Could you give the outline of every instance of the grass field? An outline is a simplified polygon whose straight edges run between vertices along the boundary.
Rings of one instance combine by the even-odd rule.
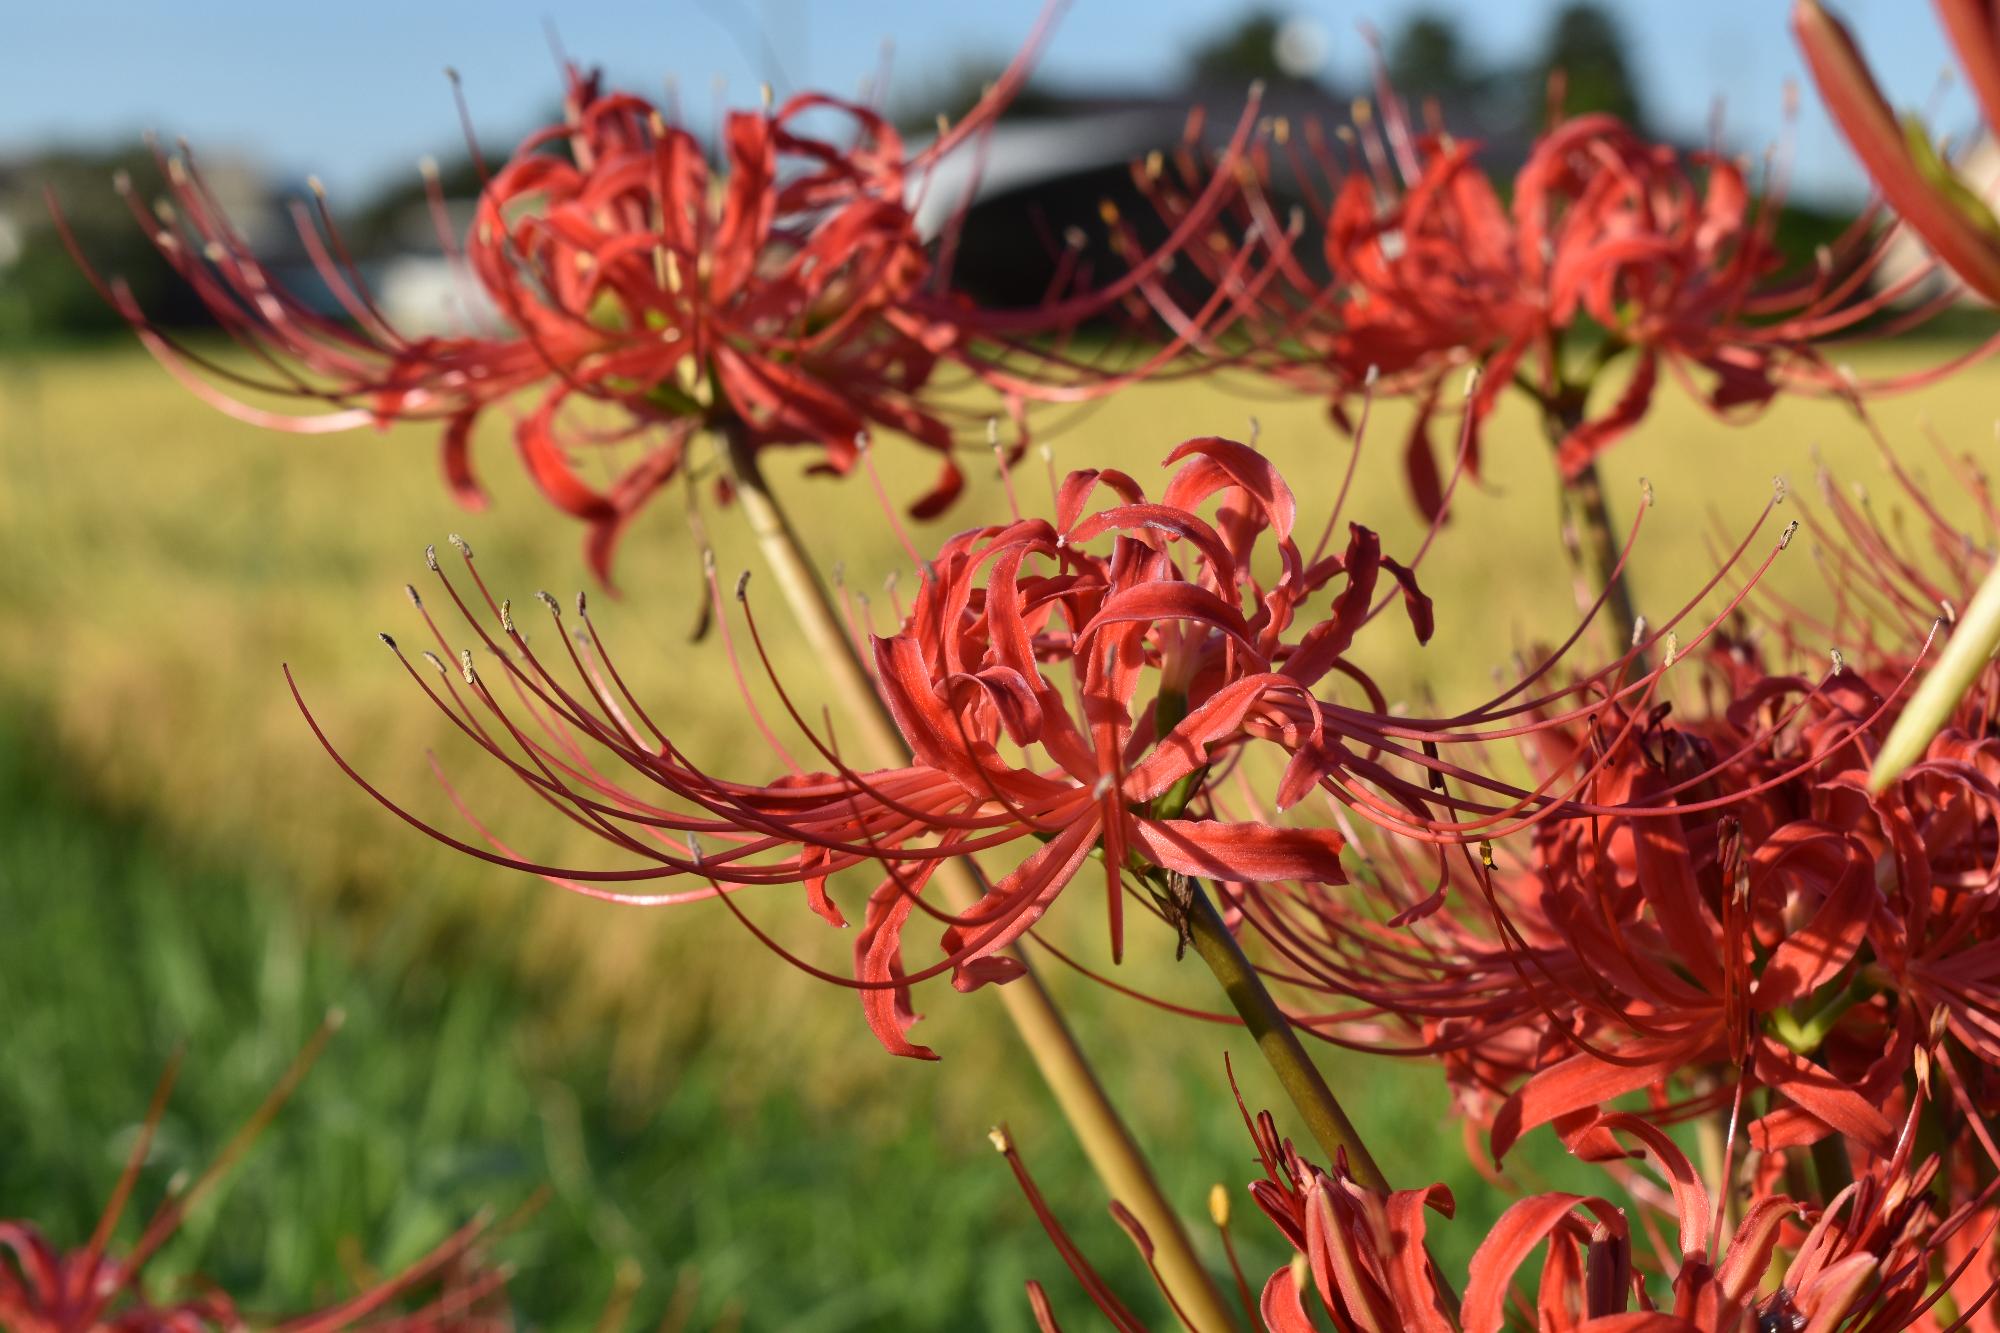
[[[185,1041],[189,1068],[151,1183],[216,1146],[329,1003],[356,1017],[224,1206],[195,1225],[169,1262],[239,1279],[270,1308],[338,1285],[347,1236],[377,1265],[412,1256],[477,1205],[511,1206],[547,1182],[555,1198],[511,1239],[524,1311],[550,1326],[588,1326],[626,1259],[647,1278],[637,1314],[656,1323],[686,1272],[700,1275],[689,1328],[738,1317],[749,1327],[1026,1326],[1019,1279],[1037,1273],[1061,1291],[1058,1264],[983,1142],[985,1125],[1005,1118],[1096,1249],[1141,1286],[988,996],[929,995],[922,1037],[945,1055],[934,1069],[882,1057],[852,1004],[766,958],[718,908],[647,913],[599,907],[451,856],[388,819],[323,759],[283,689],[282,661],[361,768],[420,810],[451,822],[424,759],[430,746],[512,838],[560,851],[553,829],[451,740],[374,638],[412,626],[400,585],[423,574],[422,546],[462,530],[503,596],[581,586],[576,532],[529,495],[498,424],[479,444],[495,507],[467,516],[445,498],[426,433],[282,439],[231,423],[197,404],[135,351],[30,358],[0,369],[0,923],[0,999],[15,1029],[0,1051],[0,1215],[29,1214],[80,1240],[168,1050]],[[1520,646],[1560,636],[1574,618],[1546,453],[1525,413],[1509,412],[1489,438],[1487,474],[1422,570],[1441,628],[1421,652],[1387,619],[1363,655],[1395,699],[1469,703]],[[1830,402],[1786,403],[1751,428],[1725,428],[1666,393],[1659,412],[1607,465],[1613,503],[1629,516],[1644,474],[1656,493],[1635,578],[1642,611],[1674,604],[1702,581],[1714,524],[1747,524],[1781,472],[1804,486],[1815,445],[1843,476],[1872,483],[1881,470],[1852,416]],[[628,537],[619,572],[628,596],[592,604],[642,698],[659,699],[682,748],[741,777],[765,777],[714,640],[690,646],[699,568],[670,496]],[[1240,1046],[1211,1029],[1161,1027],[1070,976],[1055,980],[1191,1212],[1213,1179],[1242,1180],[1247,1152],[1220,1089],[1221,1050],[1233,1049],[1253,1102],[1277,1096]],[[1172,386],[1126,394],[1052,441],[1058,466],[1116,464],[1150,481],[1169,447],[1195,433],[1244,434],[1252,413],[1314,524],[1348,454],[1317,404],[1258,402],[1210,387]],[[1503,1200],[1465,1167],[1428,1074],[1369,1065],[1357,1118],[1394,1179],[1450,1179],[1470,1231]],[[876,509],[784,458],[772,470],[815,546],[870,589],[905,562]],[[1997,374],[1980,368],[1935,391],[1879,404],[1878,419],[1921,465],[1920,417],[1956,448],[1990,454]],[[1379,411],[1350,510],[1406,553],[1418,531],[1399,481],[1403,412]],[[1203,1002],[1208,992],[1160,939],[1134,947],[1133,979]],[[786,897],[758,907],[779,934],[837,964],[846,947]],[[948,529],[1003,513],[997,481],[980,466]],[[1856,358],[1864,375],[1924,364],[1949,350],[1914,342]],[[818,682],[808,653],[779,632],[777,669],[808,704]],[[921,491],[929,469],[887,441],[878,452],[896,496]],[[757,564],[727,511],[708,515],[725,572]],[[1091,957],[1098,913],[1053,928]]]

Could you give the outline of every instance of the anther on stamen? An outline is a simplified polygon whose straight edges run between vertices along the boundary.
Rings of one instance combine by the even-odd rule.
[[[1941,598],[1939,604],[1945,620],[1948,625],[1956,626],[1956,613],[1954,605],[1950,600]]]
[[[468,648],[460,650],[460,668],[462,677],[469,686],[476,682],[476,676],[471,650]]]
[[[740,572],[736,581],[734,595],[736,600],[740,603],[745,601],[747,596],[747,586],[751,577],[751,571],[747,570]]]
[[[579,617],[587,616],[587,593],[580,589],[575,595],[575,610]]]
[[[398,651],[397,643],[393,637],[386,632],[378,633],[378,637],[384,645],[393,651]]]
[[[1463,390],[1463,396],[1465,400],[1470,401],[1476,393],[1481,378],[1481,367],[1476,364],[1468,367]]]
[[[1370,364],[1367,368],[1364,377],[1364,387],[1373,388],[1378,382],[1380,378],[1380,369],[1378,365]]]
[[[1830,650],[1831,666],[1831,674],[1836,677],[1841,675],[1845,668],[1845,659],[1840,649],[1834,647]]]
[[[695,866],[700,867],[704,862],[704,854],[701,844],[697,835],[690,831],[688,838],[688,843],[690,854],[690,858]]]
[[[1649,479],[1643,476],[1639,480],[1641,492],[1641,501],[1642,507],[1649,508],[1655,504],[1655,494]]]
[[[1630,642],[1630,646],[1636,649],[1644,642],[1647,632],[1647,621],[1643,615],[1635,615],[1633,629]]]
[[[429,650],[423,650],[422,657],[442,676],[448,674],[448,669],[442,659],[435,653]]]
[[[464,539],[462,535],[456,532],[449,534],[448,539],[451,545],[459,551],[463,557],[469,560],[473,558],[474,553],[468,542]]]
[[[1776,548],[1781,551],[1786,549],[1800,526],[1799,520],[1795,519],[1789,522],[1781,534]]]
[[[990,1129],[987,1136],[995,1151],[1004,1155],[1009,1153],[1014,1149],[1009,1132],[1005,1127],[996,1125]]]
[[[1219,1229],[1227,1228],[1230,1218],[1230,1195],[1226,1187],[1218,1181],[1212,1185],[1208,1197],[1208,1211],[1214,1225]]]
[[[404,590],[408,599],[415,608],[421,610],[423,606],[421,596],[413,584],[404,584]]]
[[[514,621],[511,612],[511,600],[503,598],[500,609],[500,618],[504,632],[512,637],[516,632]]]
[[[1788,492],[1788,483],[1786,477],[1782,475],[1778,475],[1773,478],[1774,504],[1782,504],[1786,499]]]
[[[559,621],[561,613],[558,601],[547,590],[538,590],[536,596]]]
[[[427,544],[425,548],[425,559],[427,567],[433,572],[438,572],[440,568],[434,544]]]
[[[1666,636],[1662,666],[1663,670],[1673,665],[1677,658],[1679,646],[1677,633],[1670,630]]]

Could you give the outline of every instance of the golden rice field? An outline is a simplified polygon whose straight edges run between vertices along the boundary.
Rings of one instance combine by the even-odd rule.
[[[858,1117],[886,1066],[853,1005],[767,958],[715,904],[652,912],[596,906],[432,846],[379,810],[327,763],[294,707],[279,669],[288,662],[330,733],[380,786],[447,826],[455,816],[428,774],[428,748],[517,846],[561,851],[553,821],[453,736],[376,640],[378,629],[415,637],[402,584],[424,579],[423,546],[462,531],[496,591],[523,607],[539,587],[566,598],[585,581],[575,529],[529,493],[500,420],[487,423],[477,453],[496,503],[478,515],[456,509],[440,484],[432,437],[417,428],[316,438],[276,436],[229,421],[196,402],[136,351],[49,354],[0,371],[0,706],[42,714],[91,783],[155,815],[192,849],[257,860],[311,906],[444,948],[502,951],[545,1002],[549,1039],[582,1024],[615,1024],[624,1076],[636,1092],[653,1086],[679,1044],[719,1031],[738,1053],[747,1090],[763,1079],[793,1078]],[[1466,705],[1518,651],[1566,633],[1575,615],[1547,450],[1529,413],[1511,404],[1488,437],[1484,481],[1467,492],[1420,573],[1439,610],[1435,640],[1418,650],[1400,619],[1384,617],[1361,655],[1392,699]],[[1852,413],[1831,401],[1787,401],[1747,428],[1724,426],[1666,389],[1656,412],[1605,466],[1612,503],[1629,519],[1646,476],[1657,499],[1642,535],[1635,581],[1641,611],[1669,608],[1701,584],[1718,530],[1740,531],[1763,507],[1778,473],[1804,489],[1820,455],[1845,479],[1874,484],[1882,467]],[[679,496],[666,495],[628,535],[619,567],[623,599],[593,598],[593,613],[635,689],[691,755],[748,779],[771,772],[717,638],[688,640],[704,591]],[[1056,466],[1119,466],[1147,481],[1174,443],[1198,434],[1258,435],[1302,495],[1302,526],[1315,530],[1351,449],[1319,405],[1198,384],[1132,390],[1050,439]],[[811,543],[888,617],[885,579],[909,565],[864,483],[808,478],[790,455],[770,467]],[[982,1127],[1028,1077],[1014,1053],[969,1058],[997,1028],[989,996],[967,1001],[940,991],[919,1034],[945,1054],[945,1114]],[[1918,468],[1938,475],[1923,423],[1956,449],[1991,456],[2000,367],[1876,405],[1877,420]],[[1072,976],[1055,978],[1115,1066],[1144,1072],[1214,1059],[1215,1029],[1183,1029],[1163,1054],[1156,1029]],[[1349,513],[1382,531],[1389,552],[1406,556],[1422,534],[1401,486],[1400,448],[1408,413],[1393,404],[1376,410]],[[753,577],[751,589],[781,677],[815,713],[820,678],[774,595]],[[794,900],[771,897],[755,910],[790,942],[837,966],[847,948]],[[1141,939],[1127,968],[1137,981],[1200,1000],[1202,978],[1173,971],[1167,941]],[[725,579],[758,563],[732,512],[700,497]],[[946,530],[1005,514],[995,470],[982,459]],[[931,462],[887,439],[876,452],[899,503],[927,487]],[[1855,357],[1863,376],[1916,368],[1956,349],[1913,341]],[[1183,1079],[1146,1082],[1152,1127],[1201,1112]],[[1079,911],[1053,925],[1094,958],[1100,912]],[[1039,461],[1032,455],[1014,479],[1028,504],[1047,498]],[[1810,584],[1810,554],[1796,545],[1786,556]]]

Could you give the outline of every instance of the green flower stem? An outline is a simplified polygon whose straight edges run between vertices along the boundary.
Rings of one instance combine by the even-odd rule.
[[[1350,1176],[1368,1189],[1387,1192],[1389,1184],[1338,1100],[1199,881],[1186,878],[1184,906],[1190,943],[1220,984],[1330,1164],[1344,1155]]]
[[[1237,1321],[1195,1252],[1188,1234],[1162,1192],[1142,1152],[1038,976],[1031,969],[1016,980],[994,988],[1077,1139],[1110,1195],[1136,1217],[1154,1244],[1154,1263],[1171,1297],[1198,1333],[1219,1333],[1237,1328]],[[853,646],[819,576],[771,489],[739,424],[726,423],[717,431],[727,450],[737,500],[782,593],[849,713],[873,762],[890,766],[909,762],[910,753]],[[933,877],[957,911],[973,905],[987,888],[975,863],[964,859],[940,864]],[[1008,954],[1028,968],[1018,949]]]
[[[1869,775],[1869,787],[1878,793],[1886,788],[1921,757],[2000,646],[2000,565],[1996,565],[1956,622],[1935,666],[1925,675],[1886,739]]]
[[[1580,580],[1577,597],[1579,611],[1590,607],[1600,591],[1607,591],[1602,613],[1613,653],[1623,653],[1632,642],[1638,618],[1619,559],[1623,544],[1614,527],[1596,462],[1592,459],[1575,478],[1561,483],[1559,501],[1564,543]],[[1551,446],[1559,449],[1564,439],[1583,422],[1588,387],[1566,386],[1551,399],[1534,394],[1542,410],[1544,429]]]

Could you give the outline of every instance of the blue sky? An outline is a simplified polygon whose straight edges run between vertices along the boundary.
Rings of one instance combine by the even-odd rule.
[[[241,149],[289,175],[319,174],[338,195],[352,196],[459,140],[443,67],[460,69],[478,126],[498,142],[518,132],[553,99],[556,86],[544,25],[552,14],[572,56],[605,65],[616,81],[651,93],[674,75],[690,107],[710,105],[719,78],[730,102],[750,102],[765,71],[761,31],[792,82],[847,93],[880,64],[883,38],[894,38],[896,84],[921,86],[926,68],[946,69],[963,53],[1011,51],[1031,25],[1039,0],[621,0],[559,6],[548,0],[356,0],[314,5],[278,0],[180,0],[176,3],[50,0],[14,6],[0,63],[0,153],[55,140],[103,144],[152,128],[209,149]],[[1716,97],[1722,96],[1736,146],[1758,147],[1780,131],[1785,80],[1805,80],[1786,25],[1787,0],[1618,0],[1613,5],[1642,63],[1645,93],[1665,129],[1700,139]],[[1067,83],[1128,87],[1159,82],[1191,41],[1239,11],[1218,0],[1072,0],[1044,62],[1049,74]],[[1936,96],[1948,52],[1930,7],[1915,0],[1835,0],[1856,28],[1898,104],[1941,107],[1944,127],[1963,131],[1971,115],[1959,91]],[[1555,0],[1432,0],[1497,62],[1531,51]],[[1390,31],[1417,5],[1408,0],[1309,0],[1282,8],[1317,21],[1331,42],[1330,74],[1351,80],[1365,68],[1358,22]],[[1806,88],[1795,163],[1802,192],[1855,190],[1857,172]]]

